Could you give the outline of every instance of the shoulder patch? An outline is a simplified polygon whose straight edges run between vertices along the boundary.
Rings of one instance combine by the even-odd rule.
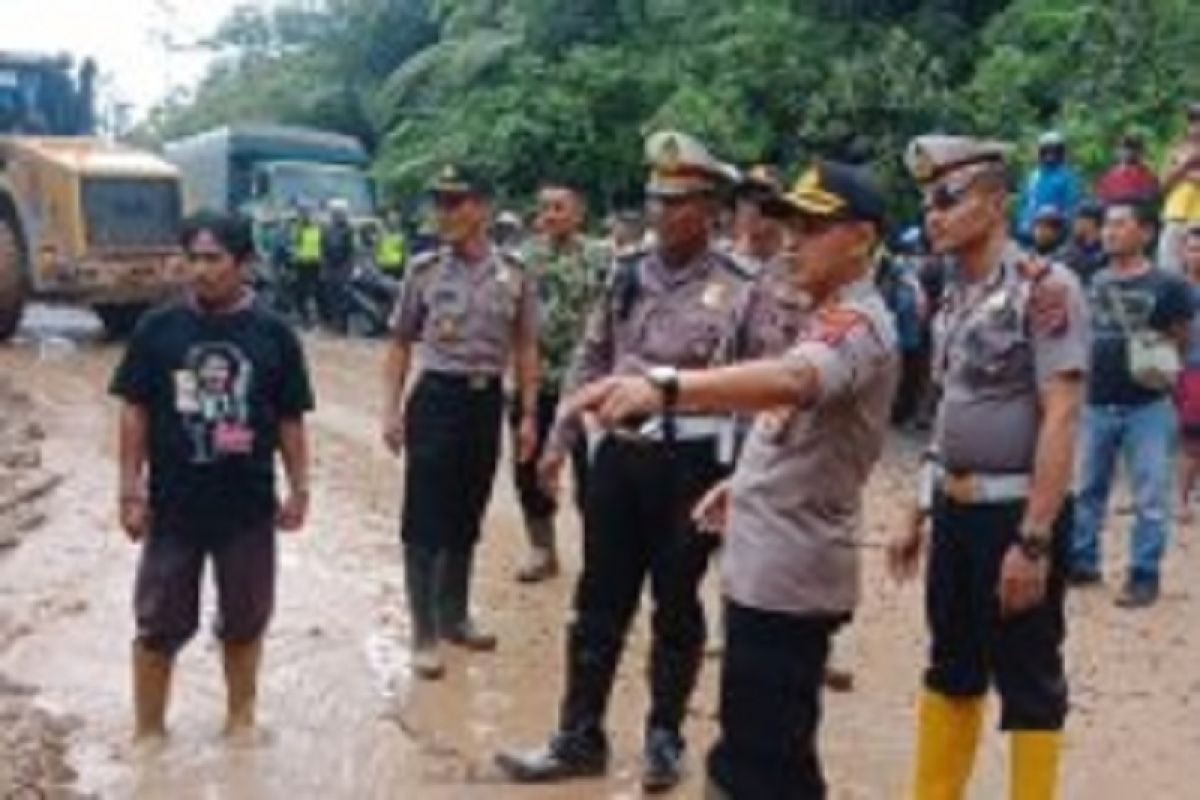
[[[813,328],[813,338],[826,344],[835,345],[841,342],[856,329],[872,327],[870,317],[862,311],[846,306],[838,306],[818,310],[815,316]]]
[[[410,272],[422,272],[430,269],[441,262],[441,253],[436,249],[425,252],[415,257],[410,263],[408,268]]]
[[[739,263],[729,254],[715,248],[711,250],[711,257],[721,268],[735,277],[739,280],[748,282],[752,281],[756,278],[752,273]]]

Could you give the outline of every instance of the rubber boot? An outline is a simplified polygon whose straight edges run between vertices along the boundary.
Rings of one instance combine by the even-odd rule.
[[[1057,731],[1018,731],[1011,734],[1010,800],[1053,800],[1058,796],[1057,789],[1062,742],[1062,733]]]
[[[467,649],[482,652],[489,652],[497,649],[496,635],[481,630],[470,616],[470,586],[473,562],[473,551],[463,552],[446,551],[441,555],[440,566],[439,628],[442,638],[451,643]]]
[[[650,665],[651,708],[646,733],[642,782],[644,790],[651,793],[667,791],[682,781],[686,748],[681,731],[688,704],[698,680],[703,658],[703,645],[688,649],[669,646],[656,640],[652,646]]]
[[[138,642],[134,645],[132,670],[135,713],[135,724],[134,741],[136,745],[154,747],[160,745],[165,741],[167,734],[165,723],[173,665],[173,657],[148,648]]]
[[[517,573],[518,581],[524,583],[537,583],[554,577],[559,573],[559,568],[555,544],[556,538],[555,525],[553,517],[532,518],[527,516],[525,523],[531,549],[527,563]]]
[[[227,691],[227,715],[224,733],[226,737],[237,740],[243,744],[251,744],[257,741],[259,732],[256,726],[256,710],[258,678],[262,655],[262,639],[245,642],[224,642],[223,647],[223,662]]]
[[[619,648],[611,643],[603,643],[590,640],[576,626],[572,626],[568,636],[567,669],[567,683],[560,713],[559,730],[544,747],[525,752],[502,752],[496,756],[496,765],[512,780],[519,783],[548,783],[600,775],[607,771],[609,760],[609,748],[603,725],[619,658]]]
[[[436,680],[444,676],[445,668],[440,655],[437,616],[437,592],[439,556],[436,552],[423,548],[408,546],[404,551],[405,581],[412,626],[413,669],[417,676],[426,680]]]
[[[913,800],[962,800],[971,774],[983,719],[984,698],[951,698],[936,692],[927,690],[922,693],[919,712],[918,737],[912,793]]]

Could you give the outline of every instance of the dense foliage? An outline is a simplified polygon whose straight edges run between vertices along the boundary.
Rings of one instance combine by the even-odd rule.
[[[139,134],[157,141],[231,121],[266,120],[316,125],[359,135],[376,153],[376,174],[389,197],[403,197],[418,188],[436,163],[466,157],[490,173],[514,197],[524,196],[548,172],[578,181],[601,204],[638,186],[641,135],[657,126],[677,126],[703,135],[723,157],[741,162],[768,160],[790,167],[817,152],[870,161],[895,188],[904,189],[899,158],[908,137],[932,129],[980,132],[1028,143],[1040,129],[1055,126],[1068,133],[1077,160],[1093,171],[1107,162],[1116,135],[1133,128],[1145,134],[1156,155],[1179,130],[1181,104],[1200,97],[1200,4],[1192,0],[540,0],[296,0],[269,13],[244,6],[229,17],[212,40],[221,55],[196,92],[156,109]]]

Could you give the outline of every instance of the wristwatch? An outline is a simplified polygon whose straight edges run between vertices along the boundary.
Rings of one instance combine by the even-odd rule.
[[[655,366],[648,369],[645,374],[646,379],[661,393],[663,400],[664,411],[672,411],[677,404],[679,396],[680,382],[679,372],[677,368],[672,366]]]
[[[1029,527],[1023,527],[1018,538],[1017,545],[1023,554],[1031,561],[1041,561],[1050,555],[1051,549],[1052,533],[1048,530]]]

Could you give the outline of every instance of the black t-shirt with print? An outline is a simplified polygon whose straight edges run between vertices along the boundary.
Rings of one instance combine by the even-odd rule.
[[[151,311],[140,323],[111,382],[110,393],[146,409],[149,415],[149,464],[151,508],[156,514],[195,521],[241,523],[258,521],[273,514],[276,506],[274,455],[278,447],[280,421],[300,416],[313,409],[314,401],[300,340],[282,319],[251,304],[225,314],[206,313],[186,301]]]
[[[1096,274],[1088,290],[1093,330],[1091,365],[1089,381],[1088,402],[1093,405],[1137,406],[1162,398],[1167,394],[1144,387],[1133,379],[1128,360],[1128,339],[1115,304],[1119,303],[1127,323],[1134,331],[1151,330],[1165,334],[1178,324],[1187,322],[1192,318],[1193,310],[1190,287],[1180,276],[1156,268],[1132,277],[1121,277],[1111,269],[1105,269]]]

